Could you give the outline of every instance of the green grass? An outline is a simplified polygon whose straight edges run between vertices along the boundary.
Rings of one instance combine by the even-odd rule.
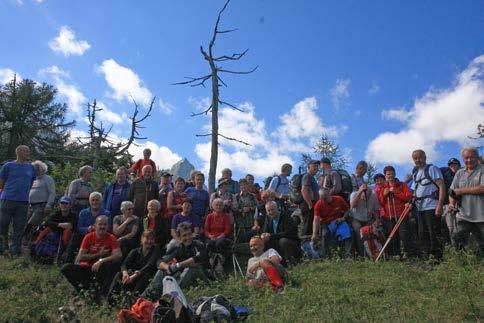
[[[253,311],[249,318],[250,322],[311,322],[334,321],[440,321],[448,322],[477,321],[484,319],[484,280],[482,274],[482,265],[472,256],[450,250],[446,254],[446,260],[439,265],[431,266],[423,262],[410,262],[389,261],[376,264],[371,262],[319,261],[304,262],[290,269],[290,283],[283,294],[276,295],[267,290],[249,289],[241,278],[232,277],[225,281],[191,289],[185,293],[190,302],[201,296],[209,296],[219,293],[225,295],[233,304],[249,306]],[[8,260],[3,257],[0,261],[0,321],[25,322],[51,322],[57,318],[57,308],[69,304],[72,297],[72,289],[56,268],[31,264],[28,259]],[[87,305],[79,307],[78,315],[82,322],[114,322],[119,309]]]

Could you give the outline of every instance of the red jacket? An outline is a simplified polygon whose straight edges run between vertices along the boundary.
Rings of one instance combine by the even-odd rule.
[[[206,238],[211,236],[218,237],[223,233],[226,238],[230,238],[230,234],[232,229],[230,218],[227,213],[219,214],[212,212],[206,217],[204,225],[204,231]]]
[[[384,211],[384,213],[380,215],[385,218],[399,218],[405,208],[405,204],[409,202],[412,197],[412,193],[409,188],[407,184],[396,179],[395,183],[392,186],[389,182],[385,182],[377,192],[378,199]],[[393,196],[390,195],[384,196],[384,190],[387,188],[393,188]]]

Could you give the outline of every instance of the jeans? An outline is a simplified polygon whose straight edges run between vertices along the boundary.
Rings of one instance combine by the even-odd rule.
[[[110,298],[122,292],[130,291],[136,296],[143,292],[146,288],[151,278],[151,275],[147,274],[142,275],[136,278],[132,283],[128,284],[122,284],[122,272],[118,272],[115,276],[111,284],[108,295]],[[131,275],[133,272],[129,270],[128,273]]]
[[[435,210],[427,210],[423,211],[418,211],[418,230],[419,242],[421,251],[424,258],[428,257],[430,253],[437,259],[441,259],[442,255],[441,230],[441,218],[435,216]]]
[[[70,240],[67,246],[64,261],[66,263],[72,263],[74,262],[77,251],[80,247],[81,244],[84,237],[84,235],[81,235],[79,232],[75,231],[72,235]]]
[[[0,241],[0,254],[8,247],[8,234],[10,223],[11,221],[13,224],[13,233],[12,242],[10,246],[10,253],[13,255],[21,255],[21,244],[25,226],[27,222],[28,202],[24,202],[8,200],[0,200],[0,238],[4,241]]]
[[[196,267],[188,267],[184,269],[181,273],[175,273],[173,276],[176,278],[181,289],[184,289],[195,283],[197,279],[208,281],[207,277],[201,265],[197,265]],[[162,295],[163,291],[163,278],[169,275],[164,271],[159,269],[153,279],[145,290],[141,295],[141,297],[155,301],[159,299]]]
[[[457,232],[454,237],[455,242],[458,248],[463,249],[468,243],[469,237],[471,233],[475,238],[478,246],[477,253],[478,257],[484,256],[484,222],[470,222],[460,219],[459,219],[457,223]]]

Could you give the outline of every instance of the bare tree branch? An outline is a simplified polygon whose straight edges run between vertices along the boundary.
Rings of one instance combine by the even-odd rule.
[[[231,104],[221,100],[219,100],[220,105],[221,104],[224,104],[236,110],[241,112],[245,112],[245,111]]]
[[[256,69],[257,71],[258,66],[257,64],[252,70],[248,71],[235,71],[227,70],[222,68],[218,68],[217,71],[220,72],[234,74],[248,74],[253,73]]]
[[[171,84],[174,85],[188,85],[188,84],[193,87],[202,85],[201,86],[205,87],[205,84],[204,84],[207,80],[211,78],[212,75],[210,74],[204,76],[195,78],[191,77],[184,77],[190,80],[186,81],[183,81]]]
[[[241,143],[245,145],[250,146],[250,144],[241,140],[236,139],[234,138],[228,137],[224,135],[219,133],[218,136],[219,136],[226,139],[231,141],[235,141]]]
[[[207,115],[212,109],[213,105],[210,105],[207,109],[201,112],[197,113],[193,113],[192,112],[191,117],[203,115],[203,114]]]
[[[219,34],[221,34],[233,32],[238,30],[238,28],[233,28],[235,29],[231,29],[219,31],[217,30],[216,32]]]
[[[244,52],[240,53],[235,53],[230,56],[228,56],[224,55],[213,59],[215,61],[220,62],[230,60],[239,60],[247,53],[249,49],[246,49]]]

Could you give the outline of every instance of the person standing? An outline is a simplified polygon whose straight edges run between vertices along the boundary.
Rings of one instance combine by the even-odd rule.
[[[416,169],[413,175],[414,194],[418,213],[418,234],[421,251],[423,256],[426,257],[431,254],[437,259],[442,258],[441,229],[441,219],[446,193],[445,184],[440,169],[433,165],[426,163],[426,153],[421,149],[413,151],[412,156]]]
[[[454,238],[457,246],[461,248],[467,245],[470,234],[475,236],[478,246],[478,255],[482,257],[484,254],[484,165],[478,163],[479,157],[477,149],[473,147],[463,148],[461,154],[466,168],[458,170],[454,178],[451,186],[450,203],[451,208],[457,210],[457,232]]]
[[[0,188],[2,191],[0,198],[0,236],[2,241],[0,241],[0,253],[4,252],[8,245],[8,232],[11,221],[13,224],[13,238],[10,247],[10,254],[13,256],[21,256],[21,246],[22,238],[27,219],[29,199],[29,191],[35,179],[35,169],[33,165],[28,162],[30,155],[30,148],[24,145],[21,145],[16,148],[16,155],[17,157],[15,161],[7,162],[0,170]]]
[[[30,208],[29,211],[29,218],[28,223],[24,231],[24,236],[29,237],[31,229],[40,225],[46,216],[49,216],[55,199],[56,191],[54,180],[50,176],[46,174],[48,168],[46,164],[38,160],[32,163],[35,169],[36,177],[30,190],[29,197]]]
[[[119,167],[116,172],[116,181],[108,184],[105,190],[103,198],[103,209],[108,210],[112,217],[121,214],[121,204],[128,199],[130,184],[127,180],[127,170],[123,167]]]
[[[142,174],[144,166],[150,165],[152,169],[153,174],[156,174],[156,165],[154,161],[150,159],[151,155],[151,149],[147,148],[143,150],[143,159],[140,159],[133,164],[130,169],[131,173],[136,173],[136,177],[139,178],[144,174]]]
[[[301,194],[303,198],[303,201],[301,205],[302,221],[299,234],[300,238],[307,238],[311,237],[313,230],[312,226],[313,224],[314,211],[314,207],[319,198],[319,185],[314,177],[319,169],[319,161],[315,160],[311,160],[308,164],[307,169],[307,173],[302,177]]]

